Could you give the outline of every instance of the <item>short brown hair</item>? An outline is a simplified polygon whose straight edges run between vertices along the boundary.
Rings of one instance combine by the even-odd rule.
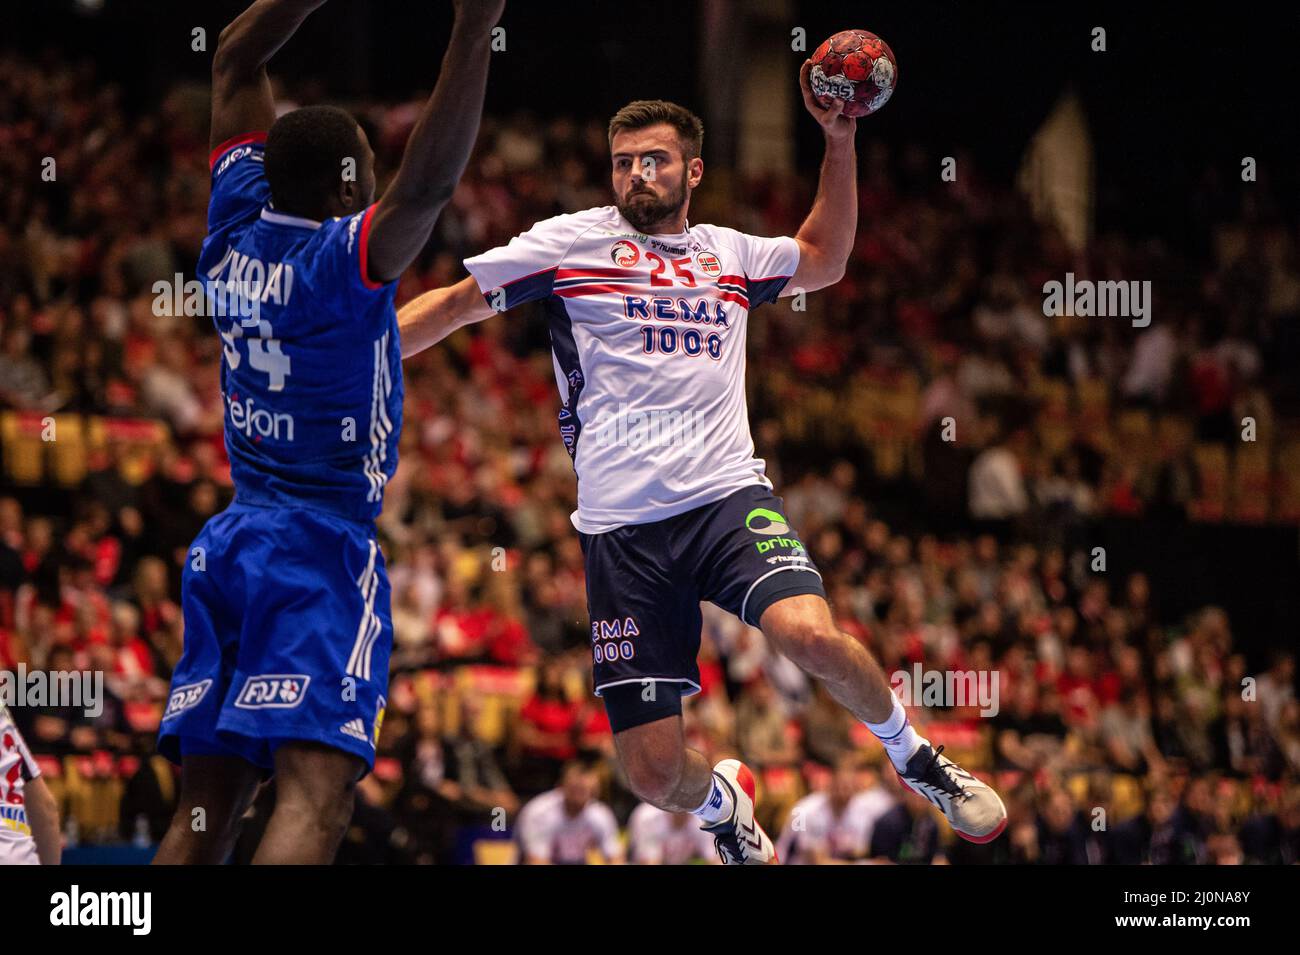
[[[660,124],[667,124],[675,130],[682,147],[684,157],[688,160],[701,156],[704,131],[702,121],[695,114],[683,107],[671,102],[660,100],[641,100],[629,103],[615,113],[609,124],[608,136],[611,148],[615,134],[622,131],[641,129]]]

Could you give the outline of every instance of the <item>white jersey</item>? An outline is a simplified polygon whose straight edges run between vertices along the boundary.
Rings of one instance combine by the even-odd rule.
[[[40,771],[31,753],[13,721],[7,708],[0,704],[0,865],[39,864],[39,858],[26,813],[24,787],[26,782],[39,776]]]
[[[836,814],[828,794],[824,791],[812,793],[796,803],[777,844],[778,855],[789,864],[810,864],[818,854],[837,860],[855,860],[869,855],[875,823],[893,808],[896,799],[880,786],[854,794],[841,813]]]
[[[647,803],[641,803],[631,814],[628,824],[629,861],[634,864],[649,865],[682,865],[702,860],[714,861],[716,857],[713,836],[702,830],[698,819],[690,814],[673,814]]]
[[[517,838],[525,859],[536,859],[554,864],[586,864],[588,852],[595,849],[608,861],[623,857],[617,820],[607,805],[594,799],[588,802],[576,816],[570,816],[565,809],[563,791],[557,788],[540,794],[522,807],[517,822]]]
[[[578,507],[572,518],[577,530],[594,535],[624,525],[661,520],[720,499],[748,485],[770,486],[750,435],[744,383],[747,316],[751,308],[775,299],[797,267],[800,252],[792,237],[760,238],[712,225],[689,226],[681,235],[641,235],[612,205],[547,219],[504,245],[464,262],[489,302],[499,310],[537,299],[546,301],[556,379],[561,398],[560,431],[578,476]]]

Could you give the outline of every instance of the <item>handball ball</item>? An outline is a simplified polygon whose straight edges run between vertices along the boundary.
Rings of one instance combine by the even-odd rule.
[[[813,54],[810,83],[814,96],[824,108],[830,107],[832,99],[845,100],[843,115],[851,117],[867,116],[879,110],[889,99],[897,85],[898,70],[894,54],[886,43],[874,34],[864,30],[847,30],[837,33],[821,44]]]

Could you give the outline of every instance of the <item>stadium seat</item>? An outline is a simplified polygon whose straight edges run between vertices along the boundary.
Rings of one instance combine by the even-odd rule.
[[[1232,516],[1238,521],[1250,523],[1262,523],[1268,519],[1272,510],[1273,491],[1269,448],[1255,444],[1245,444],[1236,451],[1232,476]]]
[[[54,417],[57,440],[51,443],[51,475],[58,484],[67,488],[77,487],[87,475],[87,450],[83,416],[63,414]]]
[[[45,442],[41,441],[42,416],[29,412],[6,411],[0,418],[0,440],[3,444],[3,456],[5,477],[14,484],[32,486],[40,484],[45,476]]]
[[[1198,497],[1193,501],[1190,508],[1193,518],[1204,521],[1222,521],[1227,511],[1227,498],[1229,486],[1229,473],[1227,453],[1222,445],[1203,443],[1196,446],[1193,453],[1200,489]]]
[[[1283,445],[1279,454],[1275,473],[1276,487],[1276,505],[1274,515],[1277,520],[1293,523],[1300,522],[1300,441],[1291,441]]]
[[[1077,389],[1079,416],[1079,424],[1084,432],[1095,432],[1107,427],[1110,417],[1110,407],[1109,384],[1104,379],[1090,378],[1079,382]]]
[[[518,849],[514,841],[497,839],[481,839],[474,842],[473,847],[474,865],[515,865],[518,861]]]

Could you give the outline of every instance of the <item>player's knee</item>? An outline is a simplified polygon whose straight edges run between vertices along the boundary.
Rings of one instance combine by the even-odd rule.
[[[821,679],[837,680],[847,664],[845,641],[850,639],[835,627],[831,621],[808,617],[801,617],[784,623],[780,628],[774,629],[770,637],[777,650],[805,671]]]
[[[347,826],[353,813],[355,798],[356,782],[337,779],[315,779],[309,780],[277,781],[276,808],[297,814],[314,821],[319,830],[330,833],[336,832]]]
[[[257,793],[259,782],[256,770],[243,764],[200,757],[187,757],[182,774],[181,789],[171,825],[172,829],[220,843],[234,831]]]
[[[314,820],[324,831],[335,831],[347,825],[353,812],[356,786],[365,766],[355,757],[341,752],[310,746],[289,746],[276,753],[276,793],[277,811],[283,808]]]
[[[664,757],[647,751],[623,754],[623,763],[630,787],[639,798],[661,808],[677,808],[671,805],[673,797],[679,787],[684,766],[684,755]]]
[[[235,807],[222,804],[214,800],[181,800],[177,805],[172,822],[173,828],[187,830],[199,836],[207,836],[219,840],[232,831],[242,815],[242,808],[237,813]]]

